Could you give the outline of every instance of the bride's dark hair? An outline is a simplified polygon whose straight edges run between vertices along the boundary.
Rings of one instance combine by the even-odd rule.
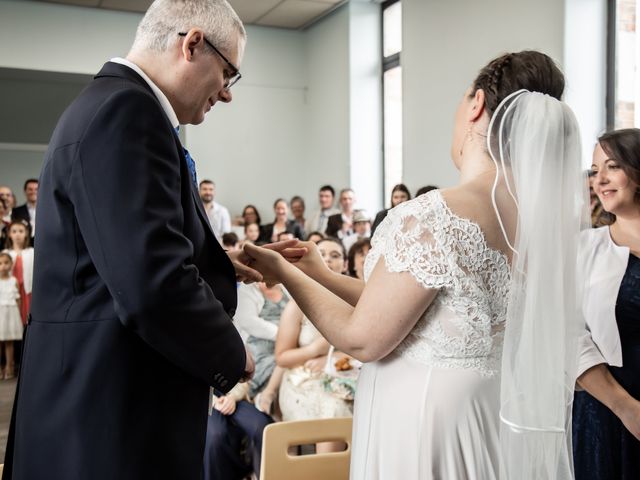
[[[485,107],[489,116],[491,116],[502,100],[510,94],[521,89],[547,94],[560,100],[565,86],[564,76],[553,60],[545,54],[535,51],[523,51],[515,53],[508,53],[494,59],[481,70],[473,83],[473,95],[479,88],[485,92]]]

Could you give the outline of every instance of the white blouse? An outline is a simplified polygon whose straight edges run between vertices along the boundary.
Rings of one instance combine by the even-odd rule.
[[[586,330],[580,340],[579,354],[578,376],[593,366],[604,363],[614,366],[622,366],[622,358],[621,343],[616,321],[615,310],[618,292],[628,264],[630,249],[626,247],[616,245],[611,238],[609,226],[584,231],[581,235],[578,278],[586,279],[582,306],[586,325]]]

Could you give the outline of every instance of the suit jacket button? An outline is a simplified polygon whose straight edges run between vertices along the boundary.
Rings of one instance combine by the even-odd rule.
[[[223,388],[228,384],[228,380],[224,379],[226,380],[222,380],[220,383],[221,387],[223,387]]]
[[[234,308],[230,308],[228,312],[229,316],[233,317],[235,315],[236,311],[236,309]]]

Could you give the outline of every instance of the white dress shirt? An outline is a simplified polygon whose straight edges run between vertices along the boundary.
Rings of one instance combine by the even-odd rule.
[[[211,226],[217,239],[221,244],[222,240],[222,235],[231,231],[231,221],[229,212],[227,208],[214,201],[204,206]]]

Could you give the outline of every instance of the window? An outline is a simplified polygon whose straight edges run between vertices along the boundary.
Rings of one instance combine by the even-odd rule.
[[[385,205],[390,205],[391,188],[396,184],[402,182],[403,173],[402,124],[402,72],[400,58],[402,46],[402,15],[401,2],[397,0],[387,0],[382,5],[382,22],[383,86],[383,139],[384,191]]]
[[[638,7],[637,0],[608,0],[608,43],[607,88],[607,126],[614,129],[640,127],[640,78],[636,72],[640,57],[640,37],[636,36],[638,17]]]

